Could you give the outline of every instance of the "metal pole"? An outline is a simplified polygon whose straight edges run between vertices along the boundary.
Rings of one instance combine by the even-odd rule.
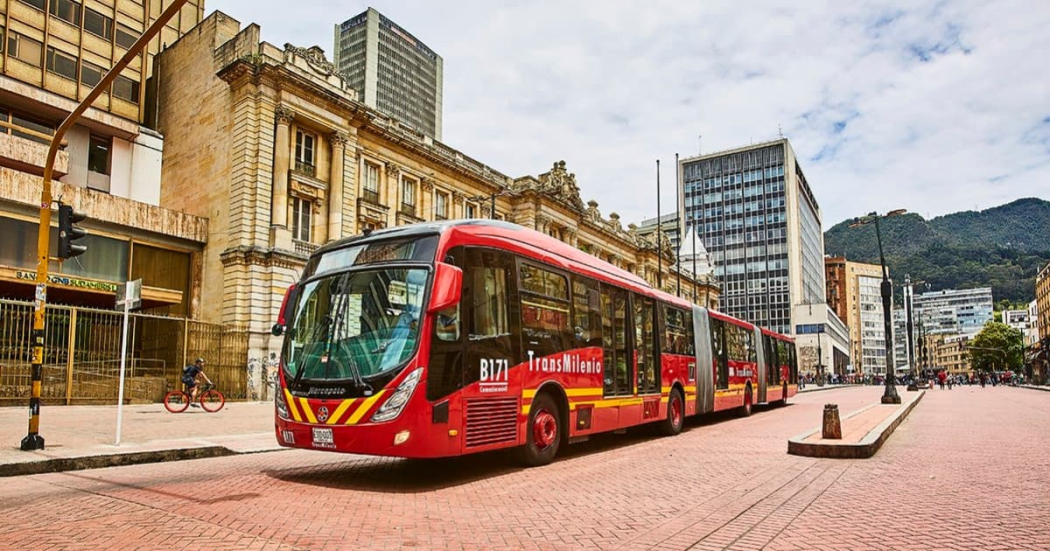
[[[657,283],[658,289],[662,290],[662,259],[661,234],[662,230],[660,222],[660,213],[661,209],[660,204],[660,161],[657,159],[657,212],[656,249],[658,260]]]
[[[692,269],[694,281],[694,303],[698,297],[697,288],[697,276],[696,261],[697,253],[696,244],[697,230],[695,226],[695,216],[693,222],[694,224],[690,231],[691,234],[693,255],[692,260]],[[705,299],[704,307],[707,308],[707,303],[706,298]],[[707,288],[705,285],[705,297],[706,297]]]
[[[678,237],[678,245],[676,248],[676,261],[677,283],[677,296],[681,298],[681,269],[680,254],[682,234],[682,218],[680,210],[681,206],[679,196],[680,190],[679,165],[679,156],[677,152],[675,155],[676,197],[676,206],[675,210],[677,221],[676,233]]]
[[[129,316],[130,296],[130,285],[125,284],[124,308],[121,343],[121,352],[117,410],[117,417],[115,446],[119,446],[121,442],[122,422],[122,410],[124,399],[124,392],[126,368],[127,344],[127,337]]]
[[[917,374],[915,368],[915,346],[913,334],[913,290],[910,275],[906,274],[904,288],[906,327],[906,349],[908,357],[909,369],[912,380],[907,387],[908,391],[918,391],[917,380]]]
[[[44,438],[39,434],[40,399],[42,380],[42,365],[44,353],[45,315],[47,288],[52,197],[52,181],[54,166],[59,146],[66,133],[99,96],[109,89],[110,85],[121,72],[147,45],[173,16],[178,13],[187,0],[174,0],[156,21],[141,35],[124,55],[66,118],[55,132],[48,150],[42,179],[39,218],[36,280],[33,329],[31,334],[32,352],[32,392],[29,405],[30,416],[27,436],[22,440],[20,448],[24,451],[42,450],[45,446]]]
[[[901,399],[895,387],[895,368],[893,358],[891,307],[892,285],[888,277],[888,270],[885,263],[878,217],[876,213],[875,222],[877,238],[883,275],[883,280],[881,284],[881,295],[884,313],[884,322],[886,361],[886,373],[884,394],[881,399],[882,404],[901,404]]]

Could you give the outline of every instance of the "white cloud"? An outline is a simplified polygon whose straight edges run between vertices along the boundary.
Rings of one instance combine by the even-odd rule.
[[[655,215],[655,159],[662,159],[663,208],[673,208],[674,154],[694,155],[702,133],[705,153],[775,137],[779,124],[790,138],[822,208],[825,226],[864,212],[902,207],[928,216],[994,205],[1024,196],[1050,197],[1050,73],[1043,68],[1050,52],[1050,3],[893,1],[876,6],[837,2],[742,2],[618,1],[395,2],[377,0],[371,5],[421,39],[444,58],[444,142],[510,176],[537,175],[561,158],[576,175],[585,199],[598,199],[603,213],[617,211],[628,222]],[[366,9],[363,3],[300,0],[293,6],[267,0],[208,0],[208,10],[220,9],[243,23],[260,23],[264,39],[276,44],[319,45],[330,53],[333,25]]]

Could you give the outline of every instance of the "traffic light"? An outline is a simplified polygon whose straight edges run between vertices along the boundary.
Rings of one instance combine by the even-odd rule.
[[[85,214],[74,212],[72,205],[61,204],[59,207],[59,232],[58,255],[59,259],[66,259],[78,256],[86,252],[88,246],[81,244],[74,243],[86,236],[88,232],[73,225],[84,220],[86,216]]]

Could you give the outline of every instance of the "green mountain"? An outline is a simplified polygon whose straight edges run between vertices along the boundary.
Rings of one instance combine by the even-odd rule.
[[[992,286],[995,301],[1029,302],[1034,299],[1035,277],[1038,271],[1050,261],[1050,201],[1033,198],[1026,198],[986,210],[959,212],[926,220],[916,213],[880,220],[884,251],[891,275],[899,283],[907,273],[915,281],[929,282],[931,290],[970,288]],[[847,220],[832,227],[825,234],[825,253],[834,256],[844,256],[850,260],[879,264],[879,257],[874,224],[849,229]],[[920,285],[916,292],[925,291],[924,285]]]

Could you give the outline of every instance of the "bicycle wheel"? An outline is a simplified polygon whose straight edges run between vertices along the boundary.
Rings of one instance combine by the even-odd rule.
[[[225,399],[222,393],[216,390],[209,390],[201,395],[200,400],[200,405],[205,411],[212,412],[218,412],[224,405]]]
[[[169,412],[178,413],[185,411],[189,405],[190,401],[189,397],[184,391],[176,390],[167,393],[164,398],[163,402],[165,407]]]

